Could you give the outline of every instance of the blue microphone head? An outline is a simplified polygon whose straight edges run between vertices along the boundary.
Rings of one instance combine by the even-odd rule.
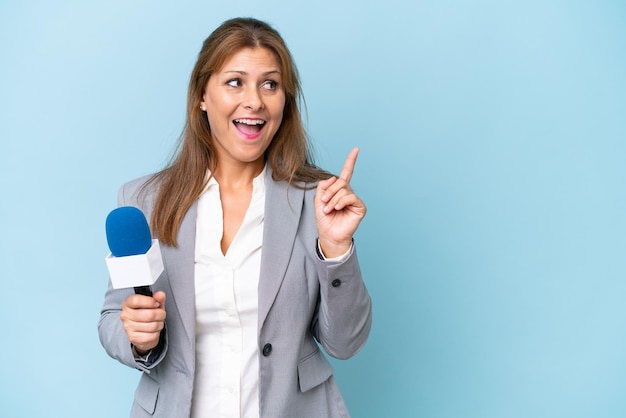
[[[138,208],[129,206],[122,206],[110,212],[106,219],[106,235],[109,248],[113,256],[120,257],[135,255],[144,254],[149,250],[152,244],[152,240],[150,230],[146,219],[143,213]]]

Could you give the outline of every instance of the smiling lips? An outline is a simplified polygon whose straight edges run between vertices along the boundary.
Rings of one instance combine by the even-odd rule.
[[[242,134],[248,139],[256,139],[260,134],[266,122],[261,119],[235,119],[233,122],[237,130]]]

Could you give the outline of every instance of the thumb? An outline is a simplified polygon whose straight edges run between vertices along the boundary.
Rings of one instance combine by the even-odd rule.
[[[162,291],[158,291],[153,294],[153,298],[163,307],[165,303],[166,298],[166,294]]]

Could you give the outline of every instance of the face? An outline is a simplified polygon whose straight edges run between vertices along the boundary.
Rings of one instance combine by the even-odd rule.
[[[264,164],[264,153],[270,144],[282,121],[285,99],[279,63],[275,56],[270,50],[263,48],[244,48],[233,54],[219,71],[212,74],[206,86],[200,108],[206,111],[217,154],[218,166],[225,164],[234,164],[239,165],[243,163]]]

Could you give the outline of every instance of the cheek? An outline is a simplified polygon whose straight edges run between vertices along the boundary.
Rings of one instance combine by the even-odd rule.
[[[281,98],[281,99],[277,101],[274,114],[274,117],[281,122],[282,122],[286,112],[286,102],[284,97]]]
[[[224,117],[220,117],[219,113],[217,114],[208,110],[207,112],[207,116],[209,128],[214,134],[220,131],[224,131],[227,127],[228,120],[224,119]]]
[[[207,116],[209,121],[209,125],[213,128],[228,125],[232,111],[230,110],[233,106],[228,102],[219,97],[217,101],[214,97],[208,97],[206,102]]]

